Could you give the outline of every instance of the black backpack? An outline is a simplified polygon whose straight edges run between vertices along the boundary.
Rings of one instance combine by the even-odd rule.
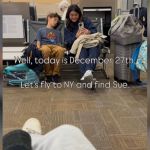
[[[138,18],[141,22],[143,25],[145,27],[144,36],[147,37],[147,8],[144,7],[139,8],[139,10],[138,10],[138,8],[135,9],[135,16],[138,17],[138,13],[139,13],[139,18]],[[133,9],[130,10],[130,14],[133,14],[134,13],[134,10]],[[138,12],[139,11],[139,12]]]
[[[31,69],[35,71],[38,76],[39,76],[39,75],[43,70],[43,64],[38,63],[34,60],[38,59],[36,60],[41,59],[43,59],[42,52],[37,49],[36,44],[32,43],[30,45],[23,50],[23,53],[22,58],[26,59],[30,59],[30,63],[27,63],[27,66]]]

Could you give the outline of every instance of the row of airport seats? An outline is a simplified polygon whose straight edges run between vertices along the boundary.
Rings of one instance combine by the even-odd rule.
[[[8,40],[4,41],[4,44],[6,44],[8,50],[8,45],[12,45],[15,46],[14,51],[14,55],[17,55],[18,52],[19,56],[22,55],[22,48],[26,46],[34,41],[36,37],[36,34],[39,28],[44,27],[46,26],[46,22],[40,21],[32,21],[26,20],[28,21],[24,21],[24,32],[26,33],[24,39],[16,40],[18,39],[11,39],[11,42],[7,41]],[[64,64],[62,67],[62,74],[67,74],[73,72],[75,73],[75,71],[77,75],[80,75],[78,67],[76,64]],[[61,31],[62,35],[63,43],[65,47],[64,38],[64,34],[65,22],[63,21],[62,20],[57,28]],[[103,74],[105,78],[108,78],[108,76],[106,72],[107,66],[103,61],[102,66],[99,70],[96,70],[96,72],[100,70]],[[91,22],[93,22],[93,23],[96,27],[99,32],[100,32],[101,27],[100,26],[100,22],[96,20],[95,20]],[[101,56],[103,60],[107,58],[107,54],[109,53],[105,52],[103,53],[101,52],[100,58]],[[10,49],[11,53],[13,52]],[[9,52],[9,51],[10,50],[6,51]],[[21,47],[18,46],[20,45]],[[19,52],[18,50],[19,48]]]
[[[30,43],[34,41],[36,36],[36,34],[39,28],[46,26],[46,23],[45,22],[35,21],[30,21],[29,24],[29,41]],[[80,75],[78,67],[76,64],[66,64],[62,66],[62,75],[64,72],[65,76],[64,74],[64,78],[66,75],[67,74],[71,72],[74,72],[74,76],[76,76],[74,78],[79,75]],[[101,65],[102,66],[101,68],[96,70],[97,71],[101,71],[105,78],[108,78],[107,71],[107,66],[103,61]],[[61,31],[62,34],[63,44],[65,47],[64,38],[64,34],[65,22],[63,21],[62,20],[57,28],[57,29]],[[100,25],[101,25],[100,21],[96,20],[92,20],[93,23],[97,29],[97,31],[101,32],[100,29],[101,29]],[[102,52],[100,48],[101,53],[100,58],[101,56],[102,60],[105,60],[107,58],[108,52],[109,51]]]

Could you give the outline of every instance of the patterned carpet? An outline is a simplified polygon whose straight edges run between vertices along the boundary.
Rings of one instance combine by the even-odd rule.
[[[4,134],[15,129],[21,128],[23,124],[28,118],[32,117],[36,117],[41,121],[43,132],[43,134],[51,130],[60,125],[65,124],[70,124],[79,127],[93,144],[97,150],[146,150],[147,122],[147,97],[146,88],[139,88],[133,87],[125,89],[103,88],[99,88],[94,91],[87,89],[82,88],[78,89],[74,87],[70,89],[66,88],[56,89],[52,88],[48,89],[43,88],[39,89],[22,89],[18,87],[6,87],[5,85],[4,90]],[[101,79],[101,82],[108,82],[107,80]],[[110,76],[113,82],[112,73]]]

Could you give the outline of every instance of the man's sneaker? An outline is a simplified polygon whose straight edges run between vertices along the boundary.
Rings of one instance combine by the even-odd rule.
[[[53,78],[53,82],[56,83],[60,83],[60,79],[59,75],[54,75]]]
[[[53,76],[46,76],[47,80],[45,81],[50,83],[51,82],[53,82]]]
[[[27,120],[23,126],[22,130],[27,132],[31,134],[40,134],[41,136],[42,132],[41,125],[39,120],[35,118],[31,118]]]
[[[91,70],[87,70],[81,79],[81,81],[87,81],[88,82],[93,80],[93,75]]]

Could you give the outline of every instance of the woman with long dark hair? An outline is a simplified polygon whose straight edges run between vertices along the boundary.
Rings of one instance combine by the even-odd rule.
[[[81,10],[78,6],[79,5],[71,5],[68,9],[66,16],[66,26],[64,34],[65,44],[67,49],[70,50],[74,42],[80,35],[91,34],[95,33],[97,32],[96,28],[88,18],[83,17]],[[89,61],[89,63],[85,63],[81,63],[81,61],[80,62],[80,71],[82,76],[81,80],[91,80],[93,79],[93,75],[92,73],[94,70],[96,66],[96,61]],[[87,58],[89,60],[96,60],[98,57],[100,53],[98,46],[97,47],[87,48],[82,48],[79,58],[79,60],[83,59],[81,60],[84,60],[84,62],[86,62]],[[78,27],[81,25],[82,25],[82,28]]]

